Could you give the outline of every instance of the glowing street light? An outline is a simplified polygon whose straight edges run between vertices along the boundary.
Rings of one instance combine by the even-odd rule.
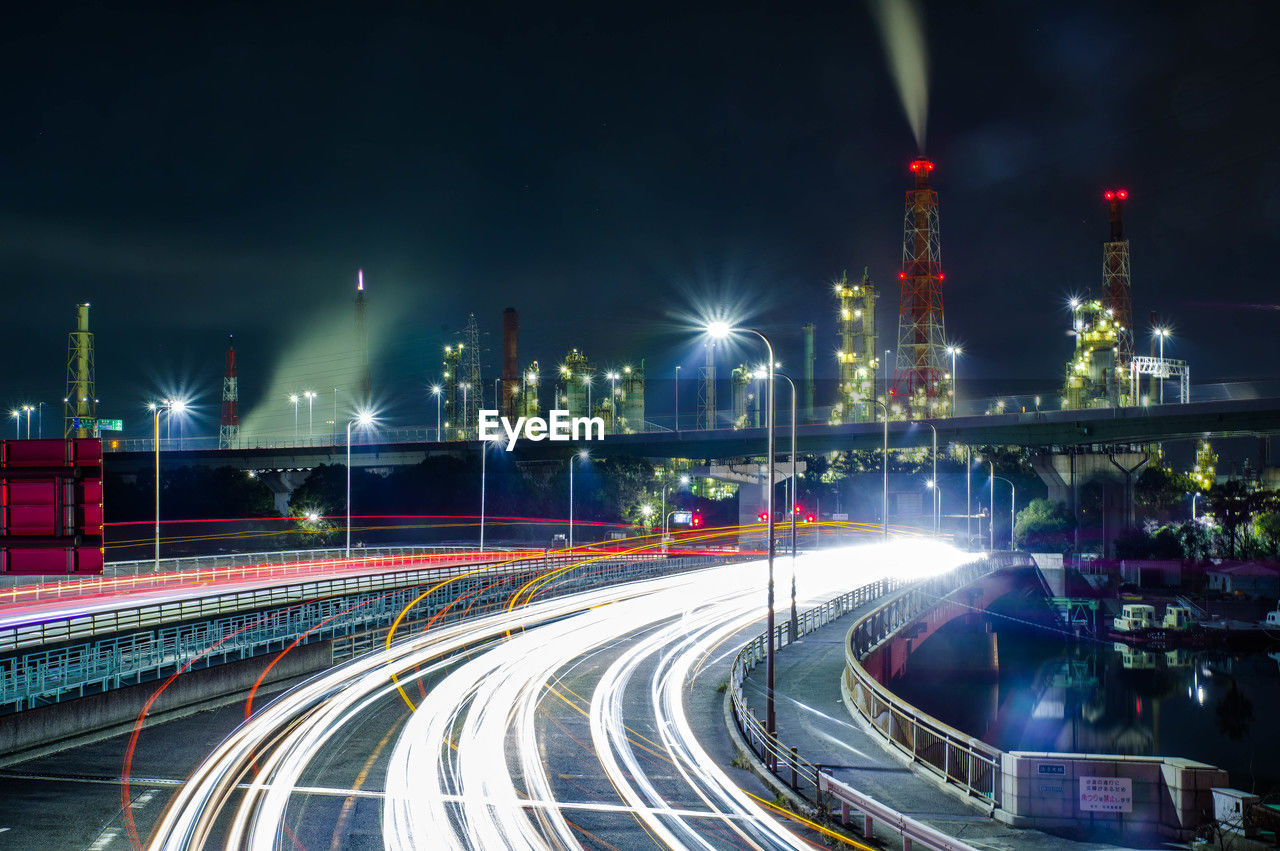
[[[675,402],[674,431],[678,434],[680,430],[679,415],[679,380],[681,365],[675,365]]]
[[[617,404],[617,394],[616,383],[620,376],[616,371],[607,371],[605,377],[610,383],[610,411],[613,428],[612,431],[617,434],[618,427]]]
[[[994,481],[998,480],[1004,482],[1009,485],[1011,490],[1010,503],[1010,550],[1012,551],[1016,549],[1014,538],[1015,512],[1016,500],[1016,489],[1013,483],[1009,479],[994,475],[994,461],[991,465],[992,496],[991,494],[993,520],[991,524],[991,546],[994,551]]]
[[[365,410],[357,413],[355,418],[348,420],[346,427],[346,496],[345,500],[346,506],[346,538],[345,557],[350,560],[351,554],[351,430],[353,424],[365,428],[371,425],[375,418],[373,412]]]
[[[581,461],[585,462],[589,457],[587,450],[583,449],[576,452],[571,455],[568,462],[569,468],[569,518],[567,544],[569,550],[573,550],[574,528],[574,461]]]
[[[161,490],[160,439],[159,419],[161,410],[167,411],[166,426],[171,419],[174,413],[183,413],[187,407],[185,400],[175,399],[170,399],[157,403],[153,402],[148,404],[148,409],[153,413],[154,429],[155,477],[154,500],[155,513],[154,536],[154,557],[155,569],[159,572],[160,562],[160,494]]]
[[[668,530],[668,518],[675,512],[668,513],[666,509],[666,496],[668,492],[673,485],[667,484],[663,486],[661,493],[662,501],[662,525],[664,551]],[[690,484],[690,477],[687,475],[681,475],[679,479],[679,486],[686,487]]]
[[[437,423],[436,438],[437,442],[442,441],[441,432],[441,417],[442,387],[439,385],[432,385],[430,393],[436,397],[437,403]]]
[[[500,444],[502,438],[495,436],[491,438],[480,438],[482,464],[479,545],[480,552],[484,550],[486,508],[487,455],[491,448]]]
[[[1165,376],[1164,354],[1163,351],[1165,339],[1171,335],[1170,329],[1161,327],[1153,328],[1153,334],[1159,341],[1160,375],[1159,396],[1159,404],[1163,404]]]
[[[15,422],[15,439],[20,438],[21,414],[21,410],[15,409],[11,411],[11,418],[13,418]]]
[[[766,660],[766,733],[771,737],[776,737],[775,678],[775,623],[774,606],[775,598],[774,571],[776,514],[774,508],[775,387],[774,383],[775,361],[773,346],[764,334],[754,329],[734,329],[726,321],[716,320],[707,323],[704,329],[708,335],[717,340],[726,339],[737,330],[755,335],[763,341],[767,349],[768,399],[766,407],[767,447],[766,455],[767,477],[766,505],[767,515],[767,562],[768,566],[766,628],[768,638]],[[771,767],[776,767],[776,758],[770,758]]]
[[[317,394],[311,391],[305,391],[304,394],[308,401],[309,419],[308,433],[309,445],[313,440],[313,404]]]
[[[23,405],[22,410],[27,414],[26,439],[30,439],[31,414],[35,410],[34,406],[28,405]]]
[[[963,350],[960,346],[954,345],[948,345],[945,350],[947,354],[951,357],[951,381],[952,397],[951,414],[953,418],[959,415],[959,402],[957,372],[956,364],[957,356],[963,354]]]
[[[295,407],[295,420],[294,443],[296,446],[298,441],[299,397],[297,394],[290,394],[288,398],[290,402]]]

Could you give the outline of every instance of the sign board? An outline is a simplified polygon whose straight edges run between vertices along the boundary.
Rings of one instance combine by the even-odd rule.
[[[833,521],[848,521],[850,516],[846,513],[833,513],[831,517]]]
[[[90,429],[94,428],[97,422],[96,418],[80,417],[72,417],[72,428],[79,429]]]
[[[98,424],[99,431],[123,431],[123,421],[119,419],[99,419]]]
[[[1079,809],[1083,812],[1131,813],[1133,808],[1132,779],[1115,777],[1095,777],[1081,776],[1079,780]]]
[[[1038,765],[1038,773],[1042,775],[1065,775],[1065,764],[1042,763]]]
[[[671,525],[692,525],[692,512],[688,511],[676,511],[671,513]]]

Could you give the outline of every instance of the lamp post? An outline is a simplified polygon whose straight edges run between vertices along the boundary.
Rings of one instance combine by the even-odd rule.
[[[467,432],[465,418],[468,412],[468,396],[471,386],[469,382],[462,382],[457,385],[463,391],[463,402],[462,411],[456,412],[457,420],[455,424],[459,438],[465,438]]]
[[[796,595],[797,520],[796,516],[798,484],[796,442],[797,422],[797,390],[794,381],[785,374],[776,372],[776,376],[786,380],[791,389],[791,418],[790,425],[791,449],[790,489],[789,512],[791,520],[790,537],[791,563],[791,573],[789,633],[789,642],[797,640],[798,634],[798,615]]]
[[[935,511],[935,528],[934,535],[936,540],[939,534],[937,518],[940,514],[941,494],[940,484],[935,477],[926,481],[926,487],[932,492]]]
[[[882,539],[887,542],[888,537],[887,514],[887,463],[888,441],[888,412],[887,403],[878,401],[874,402],[884,411],[884,426],[882,460]]]
[[[299,396],[296,394],[291,394],[288,398],[293,405],[295,409],[294,445],[296,446],[298,441],[298,422],[299,400]]]
[[[937,434],[936,427],[930,423],[929,426],[932,432],[932,481],[936,486],[937,480]],[[940,528],[940,489],[935,487],[934,524],[934,538],[938,539]]]
[[[38,432],[38,438],[42,439],[43,433],[42,425],[43,417],[43,408],[46,403],[40,401],[37,406],[38,410],[37,416]]]
[[[581,379],[586,389],[586,398],[587,404],[586,417],[592,417],[592,403],[591,398],[592,376],[589,374],[584,374]]]
[[[680,429],[679,416],[679,380],[681,365],[675,366],[675,388],[674,397],[675,405],[674,428],[675,432],[679,433]]]
[[[27,416],[26,434],[25,435],[26,439],[30,439],[30,429],[32,416],[32,412],[35,410],[34,406],[28,405],[23,405],[22,409],[26,412]]]
[[[965,546],[966,552],[972,545],[972,530],[971,526],[972,516],[971,488],[972,472],[972,463],[971,446],[965,445],[966,465],[966,535]]]
[[[764,334],[755,329],[740,329],[757,336],[764,342],[768,355],[768,400],[766,409],[767,437],[766,465],[767,469],[767,552],[768,574],[767,604],[766,707],[766,733],[772,738],[776,737],[776,715],[774,690],[775,673],[774,557],[775,553],[774,468],[775,427],[774,380],[775,359],[772,344]],[[705,329],[713,338],[724,339],[734,331],[726,321],[713,321]],[[770,757],[771,767],[776,767],[776,757]]]
[[[355,418],[349,419],[346,425],[346,517],[346,538],[345,557],[350,560],[351,554],[351,429],[353,424],[366,427],[372,423],[373,419],[372,413],[368,411],[362,411]]]
[[[501,388],[501,384],[502,380],[500,376],[494,379],[495,393],[495,409],[501,413],[503,410]]]
[[[1160,379],[1158,399],[1160,404],[1163,404],[1164,388],[1165,381],[1163,348],[1165,339],[1171,334],[1168,328],[1154,328],[1153,335],[1157,337],[1159,342],[1159,362],[1158,372]]]
[[[1196,492],[1192,494],[1192,505],[1191,518],[1194,522],[1197,518],[1196,503],[1200,493]]]
[[[951,374],[952,398],[952,405],[951,414],[954,418],[959,415],[959,400],[956,361],[958,355],[963,354],[962,348],[955,345],[946,346],[946,352],[951,358],[952,367]]]
[[[308,435],[308,443],[311,444],[313,440],[313,404],[317,394],[311,391],[305,391],[304,395],[305,395],[308,401],[309,416]]]
[[[15,423],[15,439],[20,438],[21,416],[21,411],[16,409],[11,411],[11,418],[13,418]]]
[[[441,433],[441,415],[442,389],[438,384],[431,387],[431,393],[436,397],[437,403],[437,418],[436,441],[439,442],[442,440]]]
[[[586,450],[580,450],[570,456],[568,464],[569,466],[569,514],[568,537],[568,549],[573,550],[574,526],[574,464],[575,460],[580,460],[584,461],[588,458],[588,454]]]
[[[890,366],[892,350],[885,350],[884,355],[885,371],[885,392],[884,394],[886,405],[890,395],[891,385],[891,373]]]
[[[172,399],[157,403],[151,403],[147,406],[154,414],[155,482],[154,502],[155,506],[154,547],[155,570],[159,572],[160,556],[160,436],[159,424],[160,410],[167,410],[166,425],[171,418],[174,412],[182,413],[186,406],[185,401]]]
[[[338,419],[337,414],[338,404],[337,406],[338,392],[339,388],[335,387],[333,390],[333,417],[332,422],[333,428],[331,434],[331,445],[336,444],[337,436],[337,425]]]
[[[666,494],[672,485],[664,485],[662,489],[662,507],[663,517],[662,538],[664,552],[668,531],[668,513],[666,510]],[[682,475],[679,480],[680,486],[687,486],[691,479],[686,475]]]
[[[1014,485],[1009,479],[1002,477],[998,477],[993,475],[993,481],[996,480],[1002,481],[1009,485],[1011,490],[1010,517],[1011,526],[1010,531],[1010,550],[1015,550],[1014,532],[1016,497],[1016,490]],[[994,518],[994,490],[992,496],[992,513]],[[992,541],[994,541],[994,534],[992,531]]]

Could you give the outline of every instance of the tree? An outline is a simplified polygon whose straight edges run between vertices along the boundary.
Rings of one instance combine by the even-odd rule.
[[[1276,505],[1274,493],[1260,489],[1253,485],[1239,480],[1231,480],[1215,485],[1208,493],[1208,508],[1221,528],[1223,555],[1230,557],[1247,557],[1257,544],[1251,534],[1253,530],[1252,522],[1255,515]]]
[[[1198,489],[1189,476],[1179,474],[1160,466],[1148,466],[1139,475],[1134,485],[1134,497],[1137,509],[1147,517],[1162,522],[1170,520],[1181,514],[1188,494]]]
[[[1280,511],[1272,510],[1259,514],[1254,521],[1254,532],[1260,543],[1266,555],[1274,557],[1280,554]]]
[[[1066,552],[1072,547],[1075,524],[1065,504],[1042,498],[1032,500],[1017,516],[1015,527],[1015,538],[1026,550],[1049,552]]]

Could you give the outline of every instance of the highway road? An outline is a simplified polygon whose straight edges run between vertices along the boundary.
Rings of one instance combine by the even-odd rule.
[[[717,668],[763,620],[765,564],[749,562],[543,600],[525,593],[504,612],[397,637],[389,646],[314,677],[254,710],[190,772],[150,831],[149,848],[517,848],[569,847],[812,848],[816,835],[792,821],[782,821],[731,777],[715,686],[699,674]],[[945,545],[906,540],[803,555],[796,568],[802,607],[887,574],[907,578],[953,567],[965,557]],[[777,560],[780,610],[789,603],[790,559]],[[124,807],[127,832],[140,833]]]

